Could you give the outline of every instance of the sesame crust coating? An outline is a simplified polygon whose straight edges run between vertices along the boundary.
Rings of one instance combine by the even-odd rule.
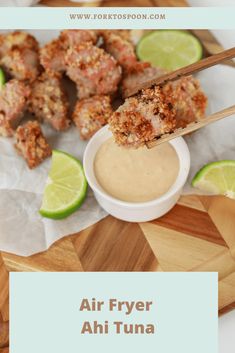
[[[96,44],[98,37],[96,31],[92,30],[63,30],[60,35],[60,39],[64,44],[68,49],[68,47],[80,45],[82,43],[87,42],[91,42],[94,44]]]
[[[90,98],[79,101],[76,105],[72,118],[75,124],[78,128],[80,132],[80,135],[83,140],[86,140],[92,137],[102,126],[106,125],[109,118],[113,112],[111,105],[109,96],[95,96]]]
[[[30,169],[32,169],[36,167],[44,161],[47,157],[51,156],[52,151],[43,134],[40,126],[37,121],[30,121],[25,124],[17,128],[15,136],[16,138],[16,142],[15,147],[20,155],[25,159]]]
[[[21,31],[16,31],[0,35],[0,57],[1,57],[7,52],[12,49],[17,48],[22,48],[31,49],[35,51],[38,51],[39,47],[37,40],[31,35],[25,32]]]
[[[62,131],[66,129],[70,126],[70,120],[68,116],[69,112],[69,106],[68,99],[66,93],[63,88],[60,75],[44,73],[34,82],[32,88],[32,92],[29,99],[28,106],[29,111],[35,115],[39,119],[47,121],[54,129],[58,131]]]
[[[26,107],[26,103],[27,99],[30,94],[30,89],[22,82],[18,81],[14,79],[6,83],[0,92],[0,135],[7,137],[13,136],[14,130],[17,126],[22,118]]]
[[[124,104],[115,112],[109,120],[110,127],[114,135],[116,142],[120,145],[138,147],[155,138],[174,131],[178,128],[185,127],[190,123],[204,118],[207,100],[203,92],[201,91],[199,82],[191,76],[183,78],[174,82],[170,82],[163,87],[157,86],[143,90],[138,94],[133,97],[126,99]]]
[[[24,32],[15,32],[0,36],[0,47],[1,45],[0,54],[0,64],[3,68],[10,76],[19,80],[24,80],[32,82],[36,79],[39,74],[40,69],[39,60],[39,48],[36,39],[32,36]]]
[[[121,84],[121,92],[124,97],[125,95],[126,90],[134,89],[136,86],[149,80],[153,77],[158,77],[162,76],[165,72],[163,69],[150,66],[136,72],[132,72],[125,76]]]
[[[174,103],[174,108],[176,112],[176,127],[178,128],[182,127],[183,128],[187,126],[188,124],[201,119],[204,118],[207,104],[207,99],[204,93],[202,92],[199,81],[191,76],[188,76],[174,82],[170,82],[163,87],[164,93],[173,97]]]
[[[72,80],[77,84],[79,97],[81,99],[87,98],[93,95],[110,95],[116,92],[118,88],[118,85],[121,79],[121,69],[116,60],[102,49],[95,46],[90,42],[74,47],[68,49],[65,59],[67,70],[67,74],[71,80]]]
[[[19,80],[33,82],[37,77],[39,73],[39,63],[38,54],[30,49],[24,48],[16,48],[9,51],[5,54],[1,60],[1,65],[4,69],[10,76],[15,78]]]
[[[102,37],[106,35],[106,32],[112,32],[112,33],[117,35],[121,37],[123,39],[129,42],[133,45],[132,39],[131,36],[131,30],[126,30],[122,29],[121,31],[121,29],[117,30],[111,29],[113,30],[106,30],[102,29],[104,30],[96,30],[101,37],[102,35]]]
[[[117,143],[124,146],[137,148],[143,145],[148,141],[151,141],[156,136],[164,133],[173,131],[176,124],[175,114],[172,103],[172,98],[165,95],[160,87],[154,87],[154,88],[142,90],[141,93],[133,97],[126,99],[124,104],[113,114],[109,120],[110,128],[114,136]]]
[[[125,75],[129,74],[129,73],[142,71],[145,68],[150,66],[150,64],[145,62],[139,62],[136,56],[134,47],[132,43],[126,39],[121,36],[121,32],[115,31],[106,31],[108,30],[102,32],[105,44],[105,50],[112,55],[123,69]]]
[[[40,49],[40,62],[42,66],[43,66],[45,70],[53,72],[63,72],[66,70],[64,57],[65,55],[65,49],[63,43],[59,38],[50,42]]]
[[[97,35],[95,31],[89,30],[63,30],[58,38],[50,42],[40,49],[40,62],[44,69],[49,71],[56,72],[65,72],[66,70],[65,59],[66,51],[71,47],[79,45],[84,42],[92,42],[94,45],[97,41]]]

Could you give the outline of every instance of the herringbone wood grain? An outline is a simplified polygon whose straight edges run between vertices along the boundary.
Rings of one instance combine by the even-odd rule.
[[[6,283],[7,272],[12,271],[215,271],[219,273],[221,297],[219,303],[220,311],[235,302],[235,202],[224,197],[206,197],[189,196],[181,198],[178,204],[166,215],[151,222],[137,224],[124,222],[109,216],[92,226],[79,233],[64,238],[55,243],[48,251],[25,258],[2,252],[1,277],[4,284],[2,289],[1,302],[4,306],[6,302],[8,291]],[[7,313],[3,314],[7,319]]]
[[[182,198],[176,207],[169,213],[163,217],[153,222],[138,224],[130,224],[117,220],[110,216],[93,226],[79,233],[62,239],[56,243],[46,252],[25,258],[3,253],[0,259],[0,353],[9,353],[9,271],[16,271],[217,271],[219,275],[219,309],[221,313],[235,308],[235,202],[221,197],[202,197],[190,196]],[[66,0],[42,0],[41,4],[49,6],[147,6],[187,6],[187,2],[183,0],[120,0],[94,1],[89,4],[79,4]],[[212,54],[222,50],[221,46],[216,41],[210,32],[205,31],[194,31],[203,44],[206,54]]]

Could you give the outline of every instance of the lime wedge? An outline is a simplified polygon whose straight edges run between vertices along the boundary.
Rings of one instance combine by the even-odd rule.
[[[4,73],[2,69],[0,69],[0,91],[5,83],[5,77]]]
[[[235,199],[235,160],[223,160],[216,162],[210,163],[206,165],[201,169],[199,171],[195,176],[192,181],[192,186],[193,186],[203,191],[208,192],[213,194],[217,194],[224,195],[230,198]]]
[[[87,183],[82,166],[79,160],[64,152],[56,150],[54,150],[52,156],[52,164],[44,192],[42,204],[40,211],[39,211],[42,216],[55,219],[61,219],[67,217],[80,207],[85,199],[87,188]]]
[[[143,37],[139,42],[137,46],[137,55],[140,60],[150,62],[153,66],[162,68],[168,71],[175,70],[193,63],[196,62],[202,58],[203,49],[198,39],[189,33],[184,31],[176,30],[158,30],[150,33]]]

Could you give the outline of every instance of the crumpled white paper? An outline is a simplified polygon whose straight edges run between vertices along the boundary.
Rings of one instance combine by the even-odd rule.
[[[41,204],[42,194],[50,165],[50,159],[34,170],[30,171],[22,158],[17,155],[14,149],[13,140],[0,137],[0,250],[23,256],[28,256],[46,250],[56,241],[64,236],[78,232],[102,219],[107,214],[99,207],[90,189],[87,199],[81,208],[71,216],[64,220],[56,221],[41,217],[38,212]],[[235,115],[206,127],[186,138],[191,154],[191,168],[189,178],[183,193],[196,193],[197,191],[190,186],[190,182],[195,173],[206,163],[220,159],[235,159]],[[235,69],[227,66],[221,65],[201,72],[198,76],[209,100],[208,113],[214,112],[234,104],[235,100]],[[43,126],[43,130],[49,142],[54,149],[60,149],[72,154],[81,160],[86,144],[79,139],[78,131],[74,127],[63,133],[57,133],[48,126]],[[31,31],[43,43],[56,36],[58,31]]]
[[[66,235],[75,233],[95,223],[107,215],[99,206],[95,200],[90,189],[85,202],[81,208],[71,216],[64,220],[55,221],[41,217],[38,212],[42,199],[42,194],[45,184],[50,166],[50,159],[34,170],[29,170],[23,159],[16,154],[13,144],[13,139],[8,139],[0,138],[0,249],[12,253],[19,255],[26,256],[48,249],[52,243]],[[44,126],[43,130],[50,144],[53,148],[62,150],[72,154],[81,160],[86,143],[80,141],[78,132],[75,127],[61,134],[55,133],[49,126]]]
[[[184,193],[199,193],[198,191],[190,186],[190,182],[197,171],[204,165],[210,162],[223,159],[235,159],[235,115],[232,116],[209,125],[186,137],[185,138],[189,148],[191,157],[191,167],[188,182],[184,189]],[[202,86],[208,97],[208,105],[207,114],[213,113],[233,105],[235,104],[235,68],[223,65],[219,65],[212,68],[205,70],[197,75],[200,81]]]

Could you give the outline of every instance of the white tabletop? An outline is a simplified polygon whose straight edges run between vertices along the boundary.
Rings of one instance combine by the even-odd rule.
[[[234,353],[235,351],[235,310],[233,310],[233,311],[229,313],[222,316],[219,320],[219,353]]]

